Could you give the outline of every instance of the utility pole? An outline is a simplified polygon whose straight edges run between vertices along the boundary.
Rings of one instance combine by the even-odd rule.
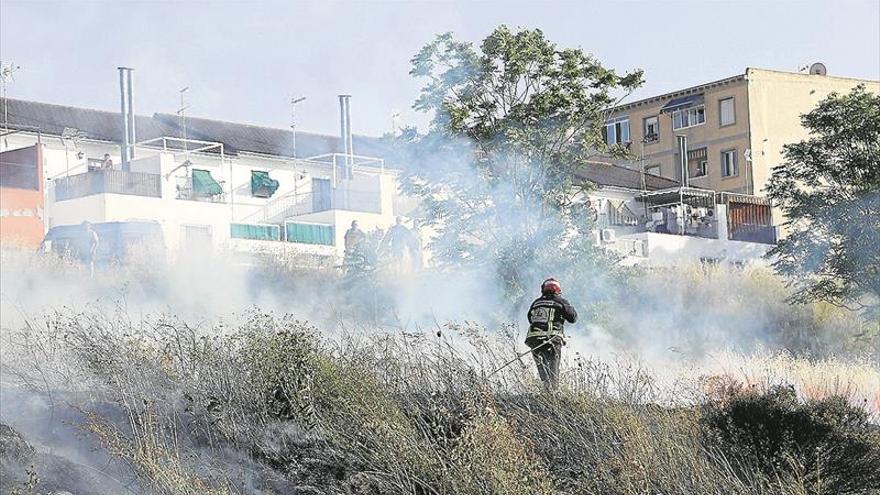
[[[293,181],[293,206],[295,212],[299,201],[297,187],[298,178],[296,169],[297,165],[296,160],[297,156],[296,135],[296,105],[306,100],[305,96],[291,98],[291,118],[292,140],[293,173],[294,174]],[[286,235],[286,226],[285,228],[285,237]]]

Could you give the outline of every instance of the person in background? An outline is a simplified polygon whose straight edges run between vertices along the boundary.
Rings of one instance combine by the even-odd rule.
[[[100,240],[98,235],[90,222],[86,221],[82,224],[86,232],[87,251],[85,260],[89,267],[90,275],[92,277],[94,276],[95,266]]]
[[[103,159],[102,165],[101,166],[101,170],[112,170],[113,166],[113,161],[109,153],[105,153]]]
[[[347,230],[344,236],[345,253],[347,257],[354,254],[360,249],[366,238],[365,233],[361,230],[359,228],[357,220],[352,220],[350,229]]]
[[[539,377],[547,388],[553,388],[557,387],[562,347],[564,343],[564,322],[575,323],[577,319],[577,312],[567,300],[561,296],[562,289],[560,283],[552,277],[545,280],[541,286],[541,296],[532,303],[528,312],[529,328],[525,342],[530,347],[538,369]]]
[[[396,266],[399,271],[408,271],[407,268],[406,258],[411,248],[414,237],[412,233],[403,223],[403,217],[397,215],[396,222],[388,231],[383,242],[389,245],[391,249],[391,255]]]

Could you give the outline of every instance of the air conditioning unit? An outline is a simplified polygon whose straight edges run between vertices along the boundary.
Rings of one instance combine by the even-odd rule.
[[[611,243],[615,242],[615,231],[612,229],[601,229],[601,238],[602,242],[607,243]]]

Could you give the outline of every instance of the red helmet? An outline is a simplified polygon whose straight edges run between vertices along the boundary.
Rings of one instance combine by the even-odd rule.
[[[541,288],[542,293],[546,293],[559,294],[563,291],[560,283],[556,279],[551,277],[547,279],[542,283]]]

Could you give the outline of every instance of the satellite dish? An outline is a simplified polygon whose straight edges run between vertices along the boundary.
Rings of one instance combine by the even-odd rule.
[[[809,70],[809,74],[814,75],[819,75],[823,76],[827,75],[827,70],[824,64],[820,62],[816,62],[811,65]]]

